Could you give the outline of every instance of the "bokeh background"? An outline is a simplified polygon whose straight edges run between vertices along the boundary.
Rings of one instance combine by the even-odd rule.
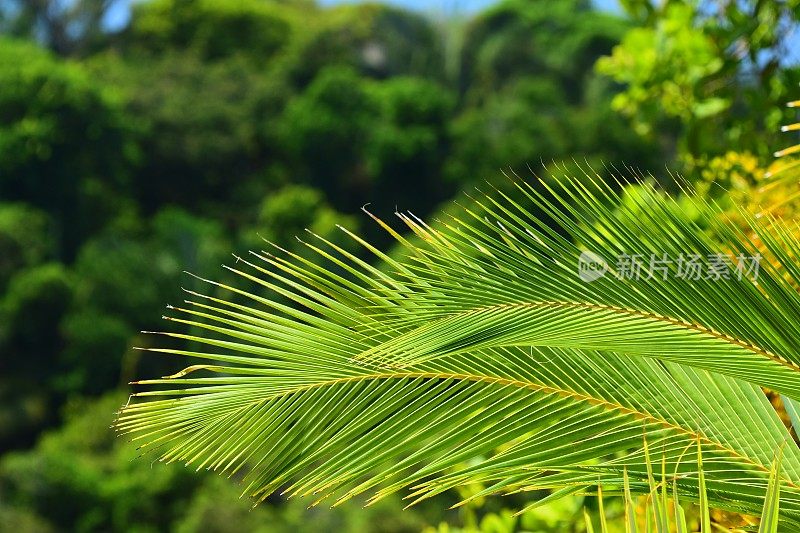
[[[782,103],[800,98],[800,1],[546,0],[398,0],[390,4],[295,0],[0,0],[0,530],[20,533],[41,531],[244,532],[581,531],[582,499],[567,499],[515,518],[509,512],[533,496],[476,502],[455,510],[446,509],[467,494],[447,494],[405,512],[399,496],[364,509],[360,500],[332,509],[274,497],[252,511],[233,480],[137,457],[137,449],[109,429],[117,408],[127,400],[130,381],[171,372],[182,364],[133,349],[160,342],[140,330],[161,330],[164,304],[182,302],[181,288],[213,290],[183,270],[225,282],[232,277],[220,265],[235,262],[231,255],[269,247],[265,240],[303,256],[308,248],[294,236],[310,231],[360,253],[337,223],[388,249],[392,238],[360,211],[362,205],[389,221],[397,208],[433,218],[456,198],[467,204],[472,187],[505,186],[504,173],[529,178],[593,168],[602,177],[632,169],[679,173],[703,187],[715,182],[747,199],[771,163],[771,153],[790,142],[779,130],[792,116]]]

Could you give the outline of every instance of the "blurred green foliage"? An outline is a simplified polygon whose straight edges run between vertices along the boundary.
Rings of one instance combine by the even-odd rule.
[[[675,153],[688,170],[701,170],[709,157],[721,155],[729,150],[748,150],[764,157],[772,153],[778,144],[779,127],[787,118],[782,105],[792,99],[792,92],[800,80],[797,65],[797,22],[800,17],[800,2],[793,0],[782,2],[733,2],[711,3],[677,0],[654,3],[644,0],[630,0],[624,3],[630,15],[640,26],[629,31],[610,56],[597,61],[597,70],[626,85],[625,90],[613,98],[613,107],[633,118],[636,131],[645,136],[659,138],[669,152]]]
[[[435,20],[391,6],[362,4],[323,8],[308,0],[150,0],[133,4],[130,22],[114,32],[102,25],[114,1],[84,0],[69,2],[0,2],[0,207],[0,524],[15,531],[422,531],[569,531],[580,507],[557,508],[513,518],[498,504],[441,512],[458,497],[447,493],[431,506],[400,513],[401,502],[391,499],[365,512],[360,506],[305,511],[306,502],[286,502],[277,496],[252,512],[229,481],[136,459],[135,447],[115,438],[108,426],[130,380],[173,372],[177,363],[141,357],[134,347],[166,342],[139,330],[160,330],[163,305],[180,305],[188,290],[214,295],[224,291],[182,271],[224,282],[232,276],[219,266],[249,259],[247,250],[274,252],[277,247],[308,258],[306,241],[318,235],[356,254],[360,251],[336,224],[386,245],[385,233],[357,212],[364,205],[385,219],[396,209],[412,209],[419,217],[441,212],[441,203],[486,179],[502,187],[502,171],[541,172],[560,159],[659,168],[674,158],[675,168],[709,174],[727,150],[744,150],[765,158],[783,115],[778,105],[799,78],[798,69],[784,60],[788,31],[797,26],[798,2],[729,2],[712,14],[699,2],[627,0],[625,16],[599,12],[586,0],[506,0],[468,17]]]
[[[3,81],[0,97],[0,195],[7,201],[23,201],[50,212],[56,219],[58,255],[67,260],[72,258],[81,241],[108,221],[130,182],[130,168],[137,156],[134,134],[120,102],[109,89],[96,83],[84,68],[58,59],[32,44],[8,40],[0,37],[0,77]]]
[[[13,275],[20,271],[40,263],[54,255],[54,242],[51,222],[46,212],[22,203],[5,203],[0,206],[0,287],[5,288]]]

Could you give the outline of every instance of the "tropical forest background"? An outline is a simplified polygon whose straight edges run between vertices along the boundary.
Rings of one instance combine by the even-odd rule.
[[[755,202],[776,150],[794,142],[779,126],[795,121],[785,102],[800,99],[800,1],[644,0],[592,3],[587,0],[510,0],[405,6],[371,3],[324,5],[305,0],[0,0],[0,530],[9,531],[243,532],[582,531],[582,498],[568,499],[511,517],[532,495],[485,501],[446,511],[465,494],[445,494],[405,511],[398,496],[364,509],[358,500],[333,509],[274,496],[253,510],[233,479],[154,462],[108,428],[135,379],[171,373],[181,364],[137,351],[158,341],[140,331],[163,329],[162,311],[204,282],[183,272],[224,282],[233,276],[222,268],[248,252],[278,246],[302,257],[311,257],[303,237],[309,231],[360,254],[337,224],[387,248],[393,239],[360,209],[389,220],[397,209],[434,219],[456,200],[468,206],[472,189],[507,188],[509,174],[526,178],[592,171],[605,179],[650,170],[655,176],[681,175],[712,197],[722,191],[741,202]],[[769,193],[791,200],[797,185]],[[777,202],[790,211],[797,202]]]

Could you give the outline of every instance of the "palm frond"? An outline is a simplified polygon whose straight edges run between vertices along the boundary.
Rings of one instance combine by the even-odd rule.
[[[780,474],[780,453],[778,453],[771,470],[767,494],[764,503],[759,529],[759,533],[778,533],[778,517],[780,502],[780,485],[778,481]]]
[[[800,268],[789,259],[800,250],[800,242],[781,219],[744,217],[776,260],[761,264],[757,279],[739,278],[731,265],[720,278],[678,279],[676,263],[666,265],[665,274],[637,280],[623,276],[610,259],[619,256],[753,254],[758,250],[747,233],[727,221],[718,208],[691,197],[692,212],[651,187],[632,202],[621,203],[619,190],[588,174],[580,179],[563,179],[559,188],[535,187],[514,179],[515,196],[492,190],[434,228],[409,214],[398,215],[418,239],[405,239],[387,225],[406,253],[398,260],[351,236],[385,265],[381,269],[314,235],[306,246],[343,270],[336,273],[288,251],[256,252],[227,269],[264,288],[265,295],[208,282],[252,303],[248,305],[192,292],[184,304],[172,308],[169,320],[205,331],[205,335],[163,332],[163,336],[192,341],[203,348],[155,348],[151,351],[190,357],[199,362],[172,376],[139,382],[148,387],[120,412],[116,427],[162,458],[242,477],[247,494],[261,500],[275,491],[337,503],[369,490],[375,499],[408,487],[410,504],[466,483],[478,485],[477,496],[551,488],[556,495],[580,492],[598,483],[649,493],[648,453],[656,454],[674,475],[677,493],[696,502],[707,489],[710,503],[721,508],[758,515],[765,500],[775,450],[785,444],[780,466],[781,520],[800,523],[800,452],[760,388],[764,386],[800,401],[800,297],[796,290]],[[577,274],[578,260],[585,249],[609,262],[609,273],[589,284]],[[703,474],[690,451],[699,446],[703,459]]]
[[[685,513],[681,505],[676,480],[672,481],[673,495],[671,502],[673,510],[671,519],[668,509],[670,503],[667,494],[668,488],[666,467],[662,461],[661,482],[656,483],[653,473],[653,466],[647,454],[648,476],[650,492],[642,503],[637,504],[632,497],[626,471],[624,473],[624,530],[629,531],[636,531],[640,525],[641,510],[643,509],[645,527],[647,531],[651,530],[651,517],[652,515],[656,533],[675,531],[679,533],[687,533],[689,529]],[[758,533],[777,533],[780,504],[780,449],[772,465],[769,478],[768,490],[759,522]],[[698,473],[700,481],[699,526],[701,533],[710,533],[712,529],[711,516],[705,489],[701,452],[698,447]],[[601,487],[598,486],[599,517],[604,531],[606,531],[606,518],[603,511]],[[584,507],[584,516],[587,532],[593,531],[592,521],[588,512]],[[743,531],[739,529],[732,530],[715,523],[712,525],[720,531]],[[644,445],[646,450],[647,444],[645,440]]]

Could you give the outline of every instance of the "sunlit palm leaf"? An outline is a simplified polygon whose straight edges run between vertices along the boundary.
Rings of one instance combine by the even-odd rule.
[[[208,336],[163,333],[208,347],[202,351],[164,348],[153,351],[194,357],[199,363],[176,375],[142,383],[151,386],[121,412],[116,426],[165,459],[242,475],[246,493],[261,499],[275,491],[340,501],[372,488],[376,497],[410,487],[410,502],[468,483],[481,483],[481,495],[550,488],[563,495],[600,483],[622,487],[625,475],[634,494],[649,493],[647,461],[642,439],[677,479],[677,492],[696,501],[703,492],[692,450],[700,445],[709,500],[713,506],[757,515],[763,505],[775,450],[786,443],[780,469],[781,521],[800,520],[800,453],[761,390],[762,385],[800,400],[800,296],[795,289],[800,270],[789,258],[800,251],[800,244],[780,220],[746,220],[777,261],[761,265],[757,282],[744,278],[687,280],[671,275],[643,280],[620,279],[611,273],[589,284],[576,275],[577,259],[584,248],[610,261],[619,254],[753,254],[756,249],[744,232],[726,222],[719,211],[695,198],[693,220],[673,201],[652,190],[635,205],[619,205],[617,192],[588,175],[545,194],[516,180],[517,194],[544,214],[539,218],[510,196],[495,192],[434,229],[410,215],[399,216],[419,237],[416,245],[393,232],[405,249],[406,259],[394,260],[352,236],[387,265],[381,270],[318,238],[309,247],[343,269],[342,275],[287,252],[257,253],[231,270],[266,289],[265,297],[227,286],[251,306],[193,293],[170,319],[208,331]]]
[[[767,495],[766,495],[759,528],[759,533],[778,533],[778,517],[780,501],[780,485],[778,481],[780,474],[780,455],[779,453],[773,464],[770,476]]]

